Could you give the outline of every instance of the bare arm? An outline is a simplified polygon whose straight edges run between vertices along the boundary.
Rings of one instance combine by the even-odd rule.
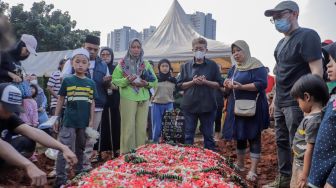
[[[39,186],[43,185],[47,183],[46,173],[37,168],[31,161],[24,157],[19,153],[8,143],[0,139],[0,157],[9,163],[21,168],[25,169],[32,182],[33,183],[30,184]]]
[[[47,89],[50,93],[52,95],[56,98],[58,97],[56,92],[54,92],[52,88],[49,86],[47,86]]]
[[[323,75],[323,66],[322,59],[318,59],[320,60],[317,60],[309,62],[309,66],[312,74],[315,74],[321,77],[322,79]]]
[[[58,150],[62,152],[65,158],[70,164],[71,165],[73,165],[77,163],[77,159],[75,154],[66,146],[56,140],[43,131],[39,129],[34,128],[25,124],[22,124],[15,129],[15,132],[25,136],[49,148],[57,149]]]
[[[220,87],[219,83],[214,81],[205,80],[204,82],[205,84],[206,85],[212,88],[217,89]]]
[[[184,90],[189,88],[193,86],[194,84],[194,82],[192,81],[188,81],[190,82],[186,82],[182,83],[181,88]]]
[[[299,178],[299,187],[302,188],[306,187],[307,181],[307,177],[308,177],[311,165],[312,158],[314,146],[314,144],[308,143],[307,142],[306,149],[306,150],[304,154],[304,161],[303,170]]]
[[[65,96],[59,96],[58,99],[55,111],[55,116],[59,117],[61,113],[61,110],[63,106],[65,98]],[[58,120],[53,126],[53,129],[57,134],[59,130],[59,125]]]
[[[94,121],[94,117],[95,105],[95,101],[93,100],[91,104],[90,113],[90,118],[89,127],[93,128]]]

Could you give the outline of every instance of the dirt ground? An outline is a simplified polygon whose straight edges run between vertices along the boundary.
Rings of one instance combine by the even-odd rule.
[[[260,163],[258,169],[258,187],[267,183],[273,180],[277,173],[277,167],[276,150],[275,137],[273,129],[266,129],[262,134],[262,154]],[[30,187],[30,181],[26,174],[23,170],[16,168],[10,167],[0,168],[0,187]],[[228,141],[218,140],[217,144],[221,154],[232,159],[236,159],[235,148],[235,143],[232,141]],[[48,173],[52,170],[54,162],[46,157],[43,153],[38,156],[38,161],[36,165],[46,172]],[[103,156],[104,160],[107,160],[111,159],[111,154],[105,153]],[[54,179],[48,179],[48,184],[44,187],[52,187]],[[247,154],[247,167],[249,167],[250,163],[249,157]],[[201,145],[201,142],[196,142],[197,145]],[[243,178],[247,174],[242,174]],[[102,163],[94,165],[98,166]],[[247,170],[245,173],[249,172]]]

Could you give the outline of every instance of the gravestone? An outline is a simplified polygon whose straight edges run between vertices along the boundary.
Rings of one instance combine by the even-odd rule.
[[[162,119],[162,136],[163,142],[168,143],[180,143],[184,144],[185,134],[185,124],[184,117],[182,112],[178,110],[173,110],[175,111],[166,111],[163,116]]]

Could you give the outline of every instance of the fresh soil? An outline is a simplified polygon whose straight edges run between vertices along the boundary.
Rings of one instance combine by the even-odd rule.
[[[266,129],[262,134],[262,150],[261,159],[258,168],[258,182],[255,187],[260,187],[275,179],[277,172],[277,162],[276,147],[274,129]],[[13,167],[5,167],[0,169],[0,187],[30,187],[30,180],[26,174],[24,170]],[[236,157],[235,146],[235,141],[230,141],[218,140],[217,143],[220,153],[226,157],[229,157],[235,161]],[[38,162],[35,163],[39,168],[48,173],[52,171],[54,163],[54,161],[49,159],[42,153],[38,155]],[[242,173],[242,177],[245,177],[248,172],[250,165],[250,160],[248,154],[246,157],[246,172]],[[103,153],[103,161],[111,160],[112,156],[111,153]],[[48,179],[48,183],[45,187],[52,187],[54,179]],[[203,145],[201,139],[197,139],[200,141],[196,141],[196,145]],[[95,167],[100,165],[104,162],[94,164]],[[70,178],[72,178],[74,174],[70,173]]]

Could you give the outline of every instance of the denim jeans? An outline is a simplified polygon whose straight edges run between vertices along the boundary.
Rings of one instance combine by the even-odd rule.
[[[291,176],[292,164],[292,143],[298,126],[303,118],[303,113],[299,107],[300,106],[292,106],[279,108],[276,105],[274,114],[275,124],[276,141],[277,147],[278,167],[280,173],[287,176]]]
[[[247,142],[249,142],[250,155],[252,159],[253,158],[259,159],[260,158],[261,148],[261,136],[259,133],[256,138],[252,139],[244,140],[237,140],[237,153],[245,154],[247,147]]]
[[[162,118],[165,111],[173,110],[173,103],[162,104],[154,103],[153,103],[151,108],[152,124],[152,138],[154,142],[159,142],[159,139],[161,135],[162,125]]]
[[[197,126],[198,119],[199,119],[201,124],[200,129],[201,133],[203,134],[204,140],[204,147],[208,149],[215,150],[215,142],[213,137],[214,127],[214,122],[216,115],[216,110],[214,110],[214,111],[202,113],[190,113],[187,111],[183,111],[184,116],[185,120],[185,144],[193,144],[194,142],[195,131]]]

